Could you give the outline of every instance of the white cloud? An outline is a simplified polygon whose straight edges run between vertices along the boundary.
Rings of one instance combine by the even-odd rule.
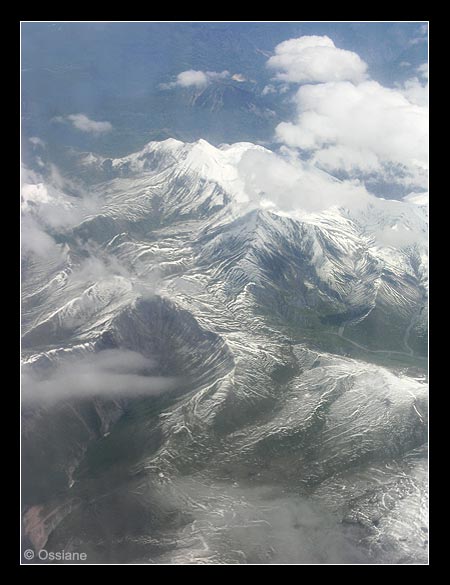
[[[269,151],[255,150],[250,150],[245,153],[238,164],[239,177],[243,182],[246,193],[252,201],[260,203],[262,207],[276,207],[283,211],[303,210],[309,212],[321,211],[336,206],[356,209],[365,206],[368,202],[376,200],[366,190],[364,186],[355,181],[340,181],[316,168],[312,165],[296,158],[295,154],[287,149],[282,149],[282,156]]]
[[[295,151],[282,147],[279,154],[264,150],[249,150],[245,152],[237,166],[239,178],[242,182],[246,193],[251,201],[262,208],[271,210],[278,214],[285,214],[306,221],[317,221],[316,213],[327,211],[333,213],[333,208],[346,209],[356,228],[362,223],[366,234],[379,246],[401,249],[417,242],[421,237],[418,229],[414,227],[417,217],[421,218],[423,214],[411,211],[411,205],[426,205],[428,193],[412,193],[402,201],[381,199],[368,192],[363,183],[356,180],[340,180],[320,170],[313,165],[300,159]],[[368,217],[381,218],[381,220],[368,221]],[[341,217],[348,215],[339,213]]]
[[[262,91],[262,95],[266,95],[272,93],[276,93],[281,95],[287,93],[291,88],[291,86],[287,83],[278,83],[277,85],[269,84],[264,87]]]
[[[229,78],[231,75],[229,71],[216,72],[214,71],[187,70],[178,74],[175,81],[168,83],[160,84],[160,89],[171,89],[177,87],[181,87],[185,88],[190,87],[203,88],[205,87],[215,80]],[[243,77],[239,74],[236,74],[232,77]]]
[[[412,77],[404,82],[403,86],[398,85],[399,91],[412,103],[421,106],[428,107],[428,63],[424,63],[416,69],[419,76]]]
[[[427,186],[428,158],[428,67],[426,62],[416,69],[418,74],[395,88],[388,88],[370,79],[366,72],[367,66],[356,53],[336,48],[332,40],[325,36],[305,36],[283,42],[276,46],[274,55],[267,61],[267,66],[276,71],[276,80],[301,85],[293,99],[298,113],[294,120],[283,122],[276,127],[275,137],[279,142],[292,148],[301,149],[312,162],[322,169],[352,178],[363,178],[374,183],[388,183],[411,188]],[[421,25],[416,31],[421,35],[427,35],[427,25]],[[270,85],[264,92],[269,93],[276,86]]]
[[[52,251],[62,253],[62,247],[57,245],[52,236],[53,230],[73,227],[98,208],[99,203],[95,197],[78,192],[76,196],[68,195],[65,191],[66,187],[75,190],[76,186],[72,182],[62,177],[55,165],[50,165],[46,170],[46,176],[22,167],[22,188],[21,199],[22,225],[21,232],[23,252],[43,257]]]
[[[53,184],[45,182],[41,176],[40,181],[31,183],[25,182],[22,187],[22,211],[31,215],[44,227],[57,229],[71,227],[83,220],[86,216],[95,211],[97,203],[96,198],[80,197],[71,197],[62,191]]]
[[[404,96],[412,103],[426,108],[428,105],[428,83],[423,83],[416,77],[414,77],[405,81],[403,87],[398,88]]]
[[[425,91],[416,80],[412,80],[405,87],[397,90],[386,88],[374,81],[366,81],[356,85],[350,82],[334,82],[301,86],[295,97],[298,114],[296,121],[280,123],[276,129],[276,137],[280,142],[309,152],[317,165],[331,172],[344,171],[355,177],[361,172],[386,174],[386,169],[391,168],[389,179],[400,183],[415,184],[421,187],[426,186],[426,174],[428,162],[428,111],[425,105]],[[398,167],[398,174],[392,173],[392,167]]]
[[[404,201],[415,204],[416,205],[428,206],[429,196],[429,195],[428,191],[424,192],[418,192],[420,193],[413,192],[408,194],[407,196],[403,197],[403,201]]]
[[[58,116],[53,118],[53,121],[58,122],[70,122],[73,126],[75,128],[80,131],[97,135],[103,134],[111,131],[113,127],[111,123],[107,121],[94,121],[84,114],[80,113],[64,116],[66,117]]]
[[[182,87],[188,87],[193,86],[200,87],[204,86],[208,84],[208,77],[205,72],[201,71],[188,70],[181,73],[177,76],[176,84]]]
[[[272,93],[276,93],[277,91],[274,85],[273,84],[269,84],[265,86],[262,91],[262,95],[267,95]]]
[[[372,234],[378,244],[384,247],[403,248],[417,243],[418,237],[417,233],[413,230],[409,230],[404,226],[395,225],[393,226],[389,226],[382,229],[375,230]]]
[[[285,41],[275,47],[275,55],[268,60],[267,66],[276,71],[276,79],[292,83],[310,83],[347,80],[357,82],[366,78],[367,65],[356,53],[346,50],[336,48],[332,40],[326,36],[305,36]]]
[[[418,67],[417,70],[419,72],[420,76],[426,79],[428,79],[428,63],[424,63]]]
[[[31,137],[30,136],[29,141],[33,146],[38,146],[44,148],[45,148],[45,142],[41,139],[38,137]]]
[[[32,254],[41,258],[48,258],[54,254],[59,256],[62,250],[58,246],[53,238],[47,233],[33,216],[29,215],[22,216],[21,225],[21,247],[23,254]]]
[[[22,394],[24,402],[52,403],[73,398],[81,398],[102,396],[113,397],[122,397],[141,395],[153,395],[174,389],[176,380],[172,378],[150,375],[155,366],[154,360],[133,351],[122,349],[110,349],[91,355],[69,359],[44,377],[38,376],[37,372],[24,372],[22,379]]]

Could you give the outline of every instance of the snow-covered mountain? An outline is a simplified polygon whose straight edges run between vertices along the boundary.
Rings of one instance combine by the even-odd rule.
[[[370,196],[361,185],[339,181],[309,164],[247,142],[214,147],[203,140],[189,144],[172,139],[149,143],[142,151],[114,160],[91,154],[82,159],[83,168],[98,180],[87,192],[65,193],[64,189],[35,179],[25,186],[23,277],[23,344],[25,397],[23,435],[25,536],[35,549],[49,542],[64,548],[82,545],[102,561],[121,547],[124,558],[149,562],[287,562],[296,555],[279,540],[275,519],[268,510],[264,489],[301,498],[301,505],[278,495],[281,508],[315,516],[315,521],[294,534],[300,548],[317,531],[332,529],[343,543],[342,558],[380,562],[423,562],[426,554],[426,413],[427,207],[423,195],[414,194],[399,202]],[[228,540],[238,539],[243,526],[268,526],[268,536],[254,535],[255,549],[225,546]],[[95,360],[109,351],[119,351],[115,371],[125,375],[123,389],[107,391],[112,364]],[[80,394],[73,371],[97,376],[98,392]],[[111,505],[133,520],[124,525],[111,515]],[[316,514],[316,506],[327,511],[327,520]],[[168,377],[174,381],[168,388],[158,381]]]

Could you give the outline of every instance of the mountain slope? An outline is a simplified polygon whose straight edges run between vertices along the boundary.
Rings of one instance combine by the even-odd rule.
[[[36,203],[23,209],[53,239],[48,252],[23,254],[23,351],[27,384],[24,411],[24,539],[32,547],[82,548],[101,562],[123,557],[128,562],[274,562],[291,560],[311,537],[311,528],[300,519],[308,513],[319,533],[332,529],[342,546],[340,561],[423,562],[425,555],[423,532],[426,481],[421,473],[426,455],[425,313],[427,293],[426,246],[426,207],[414,201],[392,202],[370,198],[352,206],[347,198],[323,209],[302,208],[303,192],[294,209],[277,205],[276,183],[268,183],[263,194],[254,175],[264,168],[245,165],[256,153],[271,164],[279,164],[278,155],[248,142],[214,148],[203,140],[189,145],[169,139],[117,160],[88,156],[83,163],[104,178],[86,194],[42,197],[42,189],[33,191]],[[293,506],[301,524],[295,538],[297,553],[281,540],[268,507],[271,489],[287,516]],[[345,193],[346,185],[306,165],[288,167],[294,187],[312,179]],[[70,221],[42,224],[51,207],[56,218],[62,197],[79,210]],[[262,527],[273,525],[267,539],[256,529],[254,550],[240,534],[243,525]],[[71,371],[96,377],[97,385],[87,394]],[[370,486],[377,485],[377,497],[390,505],[371,504]],[[410,514],[412,527],[400,525],[399,516]],[[318,559],[313,546],[301,562]],[[330,562],[332,551],[323,551],[320,562]],[[342,483],[355,486],[342,498]],[[326,518],[317,512],[316,505],[330,511]],[[397,466],[407,479],[398,484]],[[237,550],[225,544],[234,540],[240,543]],[[374,511],[373,520],[367,521],[367,507]],[[413,498],[413,484],[422,496]],[[112,363],[105,358],[117,351]]]

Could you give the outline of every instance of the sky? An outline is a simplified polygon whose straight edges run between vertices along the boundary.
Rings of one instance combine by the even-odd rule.
[[[188,142],[203,138],[213,143],[251,141],[278,151],[290,151],[340,179],[361,180],[372,193],[396,197],[427,190],[428,172],[428,25],[423,22],[314,22],[258,23],[254,22],[192,23],[41,23],[23,22],[22,27],[22,154],[26,167],[46,173],[52,164],[64,174],[77,172],[77,155],[84,151],[119,157],[142,148],[148,141],[174,137]]]

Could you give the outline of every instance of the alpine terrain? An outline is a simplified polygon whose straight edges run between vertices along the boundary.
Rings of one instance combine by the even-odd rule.
[[[400,200],[376,198],[351,181],[341,181],[285,151],[284,155],[247,142],[214,146],[203,140],[191,143],[171,139],[149,143],[140,151],[117,159],[84,152],[78,165],[88,187],[29,171],[23,191],[23,229],[34,235],[33,244],[22,255],[22,358],[22,467],[23,547],[33,550],[84,551],[90,563],[246,564],[251,563],[427,563],[427,199],[414,193]]]

